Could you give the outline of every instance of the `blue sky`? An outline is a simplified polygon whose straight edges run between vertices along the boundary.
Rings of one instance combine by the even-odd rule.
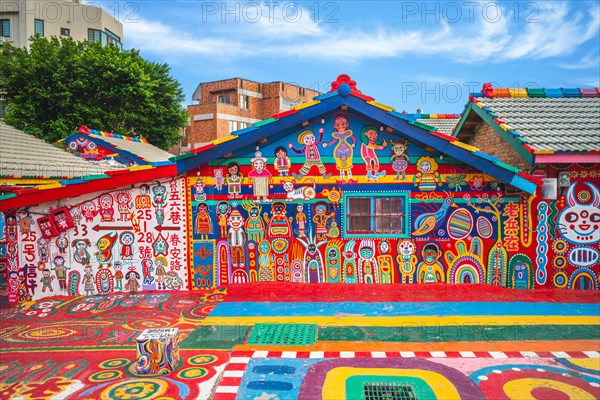
[[[479,90],[484,82],[492,82],[497,87],[600,87],[600,4],[595,1],[365,1],[246,1],[235,2],[213,1],[157,1],[115,2],[109,1],[99,3],[124,23],[124,48],[138,48],[145,59],[170,64],[173,76],[182,84],[188,105],[199,82],[241,77],[261,82],[284,81],[327,92],[330,83],[341,73],[348,73],[357,83],[357,87],[380,102],[408,112],[421,108],[426,113],[461,113],[470,92]]]

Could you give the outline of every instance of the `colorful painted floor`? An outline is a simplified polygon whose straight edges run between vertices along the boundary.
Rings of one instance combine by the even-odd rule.
[[[334,399],[600,399],[600,297],[594,292],[544,291],[525,292],[475,285],[427,285],[383,286],[246,284],[204,292],[123,294],[65,299],[59,298],[0,309],[0,399]],[[160,375],[138,375],[135,338],[146,328],[179,327],[181,360],[173,373]]]

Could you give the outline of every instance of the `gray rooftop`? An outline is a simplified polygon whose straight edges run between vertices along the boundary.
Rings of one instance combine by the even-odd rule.
[[[0,177],[12,176],[17,177],[52,177],[79,178],[88,175],[98,175],[108,170],[119,169],[119,167],[114,167],[107,164],[87,161],[41,140],[33,136],[8,125],[0,124]]]
[[[517,132],[536,150],[569,151],[579,151],[600,150],[600,96],[590,98],[484,98],[480,100],[511,128]]]
[[[151,163],[168,162],[170,158],[174,156],[174,155],[151,144],[142,142],[101,135],[90,133],[89,136],[102,140],[118,148],[129,152]]]
[[[450,135],[452,134],[454,128],[460,119],[459,117],[455,118],[448,118],[438,119],[420,118],[416,119],[417,122],[425,124],[438,129],[439,132]]]

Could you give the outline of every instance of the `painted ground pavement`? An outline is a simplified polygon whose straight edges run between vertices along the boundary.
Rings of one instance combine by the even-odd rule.
[[[298,399],[383,399],[408,398],[521,399],[600,398],[600,300],[591,292],[552,291],[517,291],[478,285],[396,285],[382,286],[358,285],[354,288],[326,285],[246,284],[208,291],[133,294],[51,299],[0,309],[0,398],[49,399]],[[181,360],[172,374],[142,375],[137,374],[135,338],[146,328],[179,327]],[[269,328],[283,331],[280,337],[269,336]]]

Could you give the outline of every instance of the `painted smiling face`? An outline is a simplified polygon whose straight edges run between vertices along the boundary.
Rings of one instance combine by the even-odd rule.
[[[562,210],[557,219],[560,234],[569,242],[575,244],[594,244],[600,241],[600,193],[597,187],[590,183],[585,182],[591,191],[584,190],[580,191],[578,196],[574,195],[576,183],[572,184],[569,188],[566,195],[567,206]]]

